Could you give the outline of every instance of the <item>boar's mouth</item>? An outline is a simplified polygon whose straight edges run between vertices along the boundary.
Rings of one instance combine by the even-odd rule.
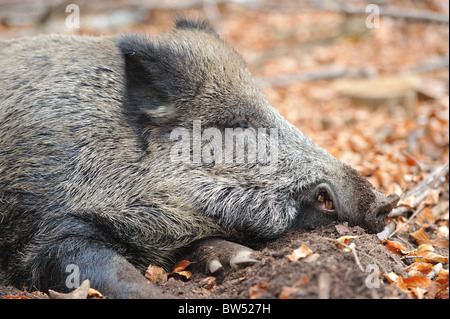
[[[325,183],[321,183],[315,188],[314,197],[314,205],[322,212],[326,214],[336,214],[339,209],[339,204],[336,197],[334,193],[329,185]]]
[[[298,206],[298,216],[296,221],[293,225],[294,228],[311,228],[322,225],[326,225],[338,220],[341,209],[340,203],[335,193],[332,188],[328,183],[323,182],[307,191],[300,191],[295,199]]]

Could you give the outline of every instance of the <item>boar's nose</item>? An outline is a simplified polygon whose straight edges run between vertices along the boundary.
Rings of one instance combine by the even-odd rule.
[[[380,194],[377,199],[372,206],[370,210],[366,213],[365,217],[365,224],[369,231],[375,233],[382,231],[386,225],[386,220],[388,215],[391,211],[397,204],[400,199],[398,195],[392,194],[387,196]]]

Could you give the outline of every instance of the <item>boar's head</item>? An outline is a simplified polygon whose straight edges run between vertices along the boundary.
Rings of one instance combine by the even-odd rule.
[[[124,57],[126,74],[127,112],[141,127],[139,131],[152,169],[152,187],[167,195],[167,202],[203,217],[209,217],[226,232],[248,239],[275,237],[290,229],[328,224],[334,221],[348,222],[352,225],[360,225],[373,232],[379,231],[384,227],[387,215],[399,200],[397,195],[382,195],[360,174],[328,153],[286,120],[272,107],[254,81],[243,58],[217,35],[206,23],[183,19],[178,19],[174,30],[166,34],[150,38],[133,35],[122,36],[118,43]],[[249,140],[256,136],[257,148],[267,145],[263,152],[273,161],[249,160],[240,161],[227,159],[227,147],[241,135],[248,136],[243,151],[248,153],[251,148]],[[187,150],[185,157],[174,160],[174,146],[178,155]],[[237,147],[230,152],[234,156],[239,156]],[[237,135],[227,141],[229,134]]]

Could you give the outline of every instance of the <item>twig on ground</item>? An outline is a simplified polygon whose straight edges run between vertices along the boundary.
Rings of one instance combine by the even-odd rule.
[[[318,279],[318,299],[329,299],[330,297],[330,277],[329,273],[325,272],[321,272]]]
[[[418,209],[416,210],[406,222],[397,229],[391,233],[388,237],[389,238],[391,238],[393,236],[407,225],[409,225],[412,221],[425,207],[425,205],[423,205]]]
[[[445,15],[433,11],[425,10],[408,10],[403,8],[399,8],[390,6],[388,7],[379,5],[381,17],[386,17],[397,18],[409,20],[414,20],[426,22],[433,22],[438,23],[449,24],[449,17]],[[368,12],[366,11],[366,7],[355,8],[351,8],[347,5],[342,4],[338,2],[323,1],[315,1],[315,6],[319,9],[333,11],[343,13],[349,15],[368,15]]]
[[[396,217],[400,216],[404,213],[413,210],[419,206],[427,197],[430,193],[432,189],[438,189],[445,180],[446,175],[449,173],[449,161],[444,164],[434,169],[427,178],[426,178],[405,194],[405,198],[411,196],[416,196],[414,203],[411,207],[407,206],[399,206],[393,209],[389,215],[389,217]]]
[[[348,245],[343,243],[336,239],[326,238],[325,239],[334,243],[342,246],[349,249],[352,252],[355,259],[355,261],[359,268],[362,272],[366,272],[365,271],[361,264],[356,251],[356,248],[353,246]]]
[[[361,69],[349,68],[333,66],[326,66],[326,67],[310,71],[291,74],[282,74],[278,76],[273,77],[261,78],[257,78],[258,84],[263,87],[277,87],[286,86],[294,83],[328,79],[333,79],[345,77],[354,77],[359,78],[372,76],[371,71],[363,68]]]

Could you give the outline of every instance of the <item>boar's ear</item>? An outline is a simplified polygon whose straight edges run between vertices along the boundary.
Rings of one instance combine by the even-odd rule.
[[[145,36],[141,35],[128,34],[121,36],[118,40],[117,44],[122,53],[124,60],[125,82],[125,106],[128,111],[135,113],[141,113],[146,115],[157,122],[169,122],[174,116],[176,111],[171,78],[167,73],[167,67],[165,61],[165,51]]]
[[[178,29],[182,29],[203,31],[209,33],[218,37],[218,35],[216,31],[210,26],[206,20],[200,19],[197,20],[185,18],[185,17],[180,16],[176,18],[175,23],[175,28]]]

